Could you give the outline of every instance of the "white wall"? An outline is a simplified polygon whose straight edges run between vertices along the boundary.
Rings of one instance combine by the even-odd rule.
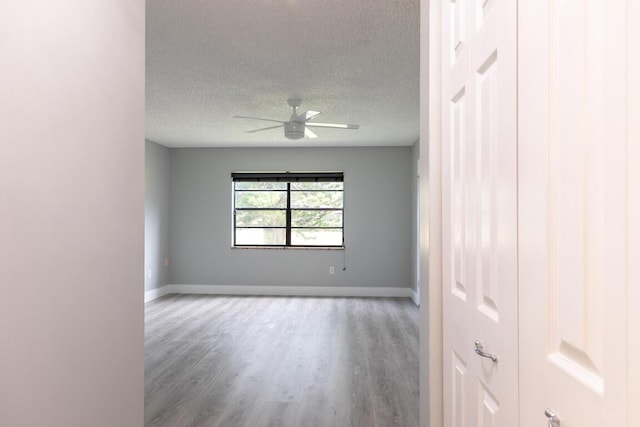
[[[170,244],[169,239],[169,216],[170,160],[170,150],[163,146],[147,140],[145,144],[145,255],[144,260],[145,282],[145,290],[157,289],[168,284],[170,263],[165,266],[165,260],[169,261]]]
[[[412,277],[412,182],[412,147],[382,148],[331,148],[171,149],[171,217],[170,221],[171,259],[171,284],[294,286],[393,287],[410,288]],[[232,187],[230,175],[232,171],[263,171],[268,170],[339,170],[345,172],[345,251],[331,250],[231,249],[232,231]],[[335,275],[329,275],[329,266],[335,266]],[[341,270],[346,255],[346,271]]]
[[[143,289],[144,145],[144,2],[139,0],[75,1],[20,0],[0,3],[0,236],[0,426],[15,427],[138,427],[143,425]]]

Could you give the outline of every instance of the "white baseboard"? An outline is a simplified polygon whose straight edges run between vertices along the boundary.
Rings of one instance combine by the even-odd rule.
[[[410,288],[386,287],[328,287],[306,286],[254,286],[212,285],[198,285],[170,284],[158,289],[145,292],[145,302],[152,300],[166,294],[202,294],[225,295],[260,295],[283,296],[332,296],[355,297],[402,297],[411,298],[415,303],[416,299],[415,292]],[[158,291],[153,294],[149,294],[154,291]]]
[[[144,300],[145,303],[156,299],[168,293],[168,289],[167,285],[162,287],[145,291]]]

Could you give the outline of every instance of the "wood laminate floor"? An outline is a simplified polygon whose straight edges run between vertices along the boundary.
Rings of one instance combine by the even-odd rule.
[[[258,297],[170,295],[146,304],[145,325],[145,426],[168,427],[195,426],[253,427],[282,426],[301,427],[344,426],[382,427],[389,426],[418,427],[418,374],[419,370],[418,309],[410,299],[373,298]]]

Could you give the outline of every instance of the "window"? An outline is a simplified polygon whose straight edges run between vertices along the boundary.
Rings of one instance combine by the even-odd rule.
[[[343,207],[344,193],[343,172],[290,172],[272,173],[232,172],[234,204],[233,246],[304,247],[342,247],[344,242],[343,235]]]

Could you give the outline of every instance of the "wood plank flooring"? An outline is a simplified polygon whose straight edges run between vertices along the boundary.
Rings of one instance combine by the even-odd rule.
[[[146,304],[145,325],[145,427],[262,427],[271,426],[286,427],[361,426],[365,427],[418,426],[418,385],[419,359],[418,308],[408,299],[378,298],[251,297],[195,295],[170,295]]]

